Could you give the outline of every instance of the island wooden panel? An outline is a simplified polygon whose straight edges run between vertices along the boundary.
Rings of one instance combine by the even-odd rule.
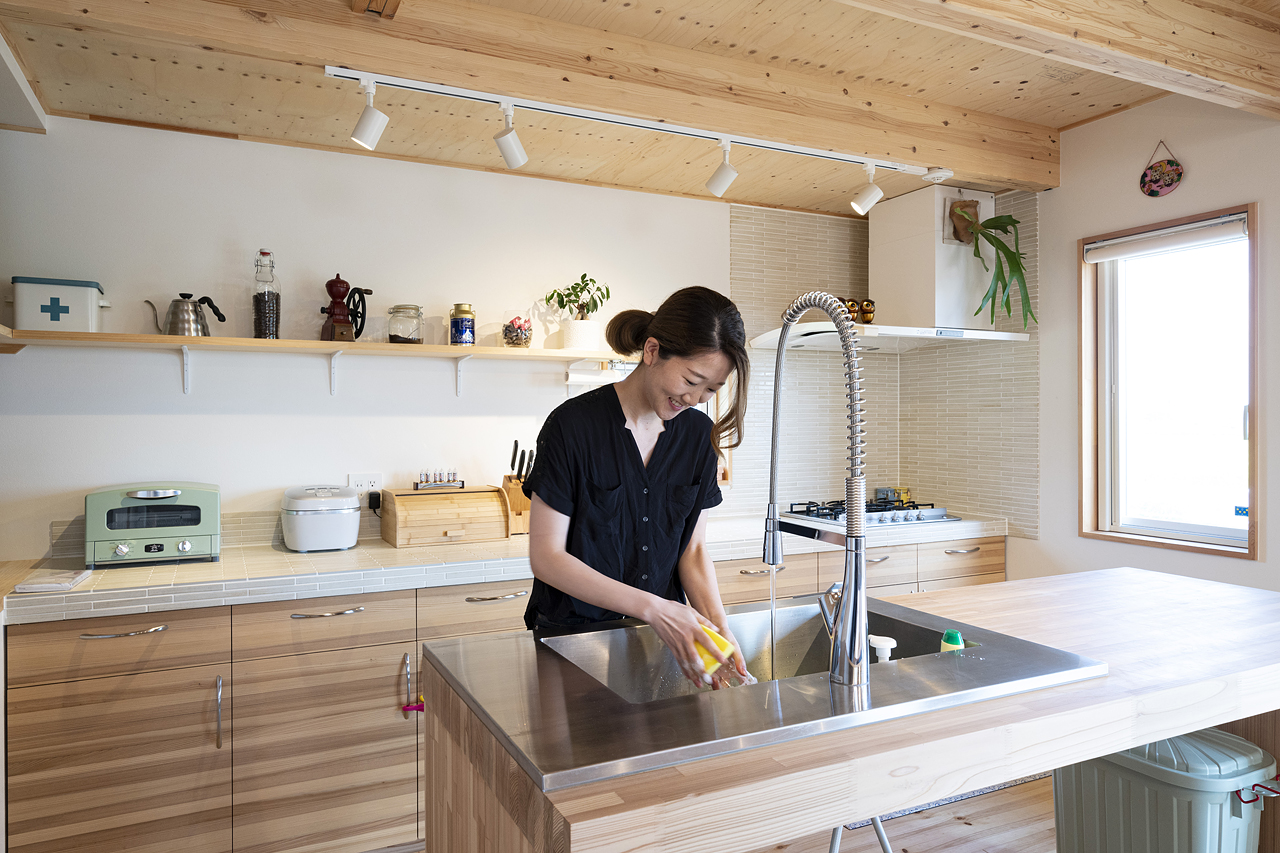
[[[485,802],[508,803],[512,814],[538,814],[545,824],[544,796],[567,826],[573,853],[643,849],[648,853],[742,853],[826,832],[838,822],[868,818],[1240,718],[1280,709],[1280,593],[1131,569],[1114,569],[912,595],[898,600],[915,608],[1104,660],[1111,669],[1107,677],[821,735],[549,792],[532,792],[527,800],[489,793]],[[1171,655],[1167,640],[1171,624],[1212,626],[1221,643],[1184,645]],[[507,756],[500,754],[483,778],[500,778],[504,786],[532,784]],[[427,852],[477,850],[465,834],[446,839],[441,847],[429,833]],[[451,773],[447,755],[428,765],[428,786],[437,773]],[[458,707],[450,695],[430,697],[428,707]],[[444,792],[428,788],[426,806]],[[433,689],[452,694],[437,677]]]
[[[236,605],[232,609],[232,656],[237,662],[252,659],[393,643],[413,642],[416,633],[415,590],[398,591]],[[309,618],[294,618],[295,613]]]
[[[222,748],[216,748],[216,677],[230,675],[230,666],[223,665],[18,688],[7,690],[8,850],[12,853],[175,853],[229,853],[232,848],[231,751],[232,715],[230,682],[223,683]]]
[[[416,712],[405,716],[405,655],[415,668],[420,654],[416,642],[235,663],[237,709],[234,778],[234,824],[236,853],[350,853],[415,841],[417,798]]]
[[[767,566],[758,559],[716,561],[715,568],[722,602],[727,605],[747,602],[768,601],[770,581]],[[779,599],[814,594],[817,590],[818,561],[816,553],[810,553],[785,557],[785,569],[775,576],[775,597]]]
[[[228,662],[231,654],[231,619],[229,607],[212,607],[189,610],[13,625],[6,628],[7,686],[12,687]],[[81,634],[114,635],[145,631],[162,625],[168,626],[165,631],[106,639],[81,639]]]
[[[422,679],[426,710],[424,714],[426,849],[429,853],[463,853],[467,851],[494,853],[566,853],[570,849],[567,823],[544,794],[430,664],[423,660]]]
[[[525,629],[523,615],[526,609],[533,582],[532,578],[514,581],[459,585],[421,589],[417,590],[418,623],[418,638],[424,640],[478,633]]]

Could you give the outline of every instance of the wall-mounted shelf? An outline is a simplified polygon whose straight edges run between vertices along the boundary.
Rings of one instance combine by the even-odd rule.
[[[363,341],[347,342],[284,340],[77,332],[52,332],[10,329],[0,325],[0,353],[15,353],[27,346],[49,346],[115,348],[180,352],[183,358],[183,377],[184,393],[190,393],[190,352],[211,351],[316,354],[326,357],[326,369],[329,373],[331,394],[337,394],[337,356],[364,355],[452,359],[455,364],[455,391],[460,396],[463,362],[472,359],[574,363],[580,361],[616,361],[624,359],[614,352],[559,349],[531,349],[481,346],[461,347],[434,345],[395,344]]]

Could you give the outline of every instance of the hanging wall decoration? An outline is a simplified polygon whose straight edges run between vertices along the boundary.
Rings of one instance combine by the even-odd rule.
[[[1140,190],[1147,196],[1156,197],[1167,195],[1177,188],[1183,176],[1184,169],[1163,140],[1159,140],[1139,181]],[[1162,145],[1170,157],[1157,161],[1153,160]]]

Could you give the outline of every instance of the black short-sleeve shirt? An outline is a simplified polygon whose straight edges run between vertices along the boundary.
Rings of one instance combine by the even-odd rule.
[[[720,504],[723,498],[717,483],[717,457],[711,441],[712,422],[703,412],[690,408],[665,423],[646,469],[613,385],[597,388],[565,402],[549,415],[538,437],[535,463],[523,486],[526,496],[536,495],[553,509],[569,517],[566,551],[606,576],[670,600],[685,600],[676,569],[679,558],[691,540],[700,512]],[[576,599],[536,579],[524,619],[528,628],[573,626],[618,619],[624,615]]]

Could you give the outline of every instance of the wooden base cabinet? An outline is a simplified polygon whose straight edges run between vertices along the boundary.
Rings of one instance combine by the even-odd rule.
[[[414,642],[237,662],[235,666],[237,690],[236,751],[233,775],[236,853],[357,853],[415,841],[417,834],[417,712],[403,713],[407,693],[406,674],[415,685],[420,654]]]
[[[232,849],[232,716],[229,665],[212,665],[7,689],[8,850],[12,853],[124,853],[229,853]],[[221,699],[221,748],[218,744],[218,677],[224,678]]]

